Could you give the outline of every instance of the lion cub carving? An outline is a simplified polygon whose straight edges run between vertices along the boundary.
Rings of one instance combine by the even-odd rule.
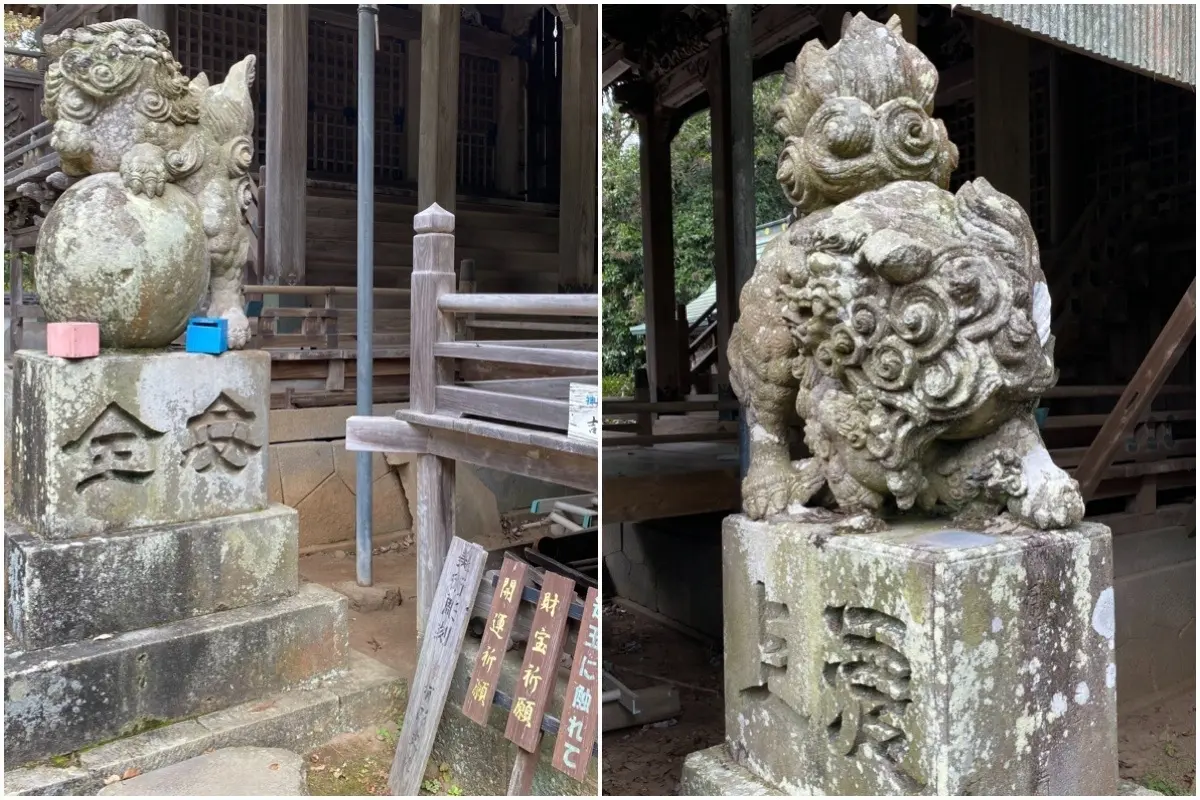
[[[45,49],[54,59],[45,76],[44,116],[54,123],[51,145],[59,153],[63,172],[73,177],[117,171],[130,192],[160,197],[167,183],[175,183],[193,197],[200,209],[208,245],[210,284],[206,315],[227,319],[230,348],[243,348],[250,336],[242,291],[244,269],[249,253],[249,227],[242,213],[249,207],[254,115],[250,92],[255,76],[255,58],[252,54],[233,66],[224,83],[211,86],[203,73],[189,81],[170,51],[167,35],[131,18],[64,31],[61,35],[45,37]]]
[[[748,411],[750,466],[743,485],[744,511],[754,519],[794,510],[814,500],[850,513],[879,514],[888,505],[991,516],[1003,509],[1038,530],[1071,526],[1083,517],[1084,505],[1076,482],[1053,463],[1042,441],[1033,414],[1039,396],[1055,382],[1048,292],[1031,223],[1020,205],[978,178],[952,195],[945,189],[959,158],[942,122],[931,118],[938,72],[916,47],[903,40],[896,16],[886,26],[859,15],[845,20],[841,41],[828,50],[811,40],[789,69],[775,124],[786,140],[777,176],[799,217],[768,245],[743,293],[729,348],[733,388]],[[792,463],[788,445],[788,424],[797,414],[805,421],[804,438],[813,457]]]

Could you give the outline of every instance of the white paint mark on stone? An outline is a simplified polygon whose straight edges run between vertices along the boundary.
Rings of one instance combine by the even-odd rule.
[[[1051,299],[1047,284],[1043,282],[1039,282],[1034,285],[1033,296],[1033,320],[1039,339],[1040,344],[1045,345],[1050,335],[1051,323]]]
[[[998,617],[996,617],[992,620],[991,629],[993,633],[997,633],[1001,631],[1003,627],[1002,620]]]
[[[1094,607],[1092,617],[1092,627],[1099,634],[1112,642],[1115,638],[1115,609],[1113,588],[1109,587],[1102,591]]]
[[[1075,698],[1076,704],[1083,705],[1087,704],[1090,698],[1090,690],[1086,682],[1081,682],[1076,687]]]

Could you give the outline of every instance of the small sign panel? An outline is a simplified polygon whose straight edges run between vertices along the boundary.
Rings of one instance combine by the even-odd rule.
[[[505,558],[494,592],[476,662],[462,710],[465,716],[479,724],[486,724],[496,690],[502,666],[521,601],[527,566],[524,562],[511,558]]]
[[[600,414],[599,393],[596,385],[571,383],[569,389],[569,399],[568,436],[572,438],[590,441],[597,441],[599,436],[600,422]]]
[[[506,737],[527,752],[535,752],[541,736],[541,724],[556,677],[565,636],[566,623],[574,595],[574,580],[547,571],[532,622],[524,659],[513,693],[513,702],[505,733]]]
[[[587,594],[569,680],[564,698],[552,764],[557,769],[577,781],[584,780],[595,740],[599,716],[600,698],[598,690],[600,669],[599,659],[600,609],[596,588],[590,588]]]

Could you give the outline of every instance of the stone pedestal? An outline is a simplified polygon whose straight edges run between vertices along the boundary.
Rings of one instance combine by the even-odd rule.
[[[727,746],[732,760],[764,784],[785,794],[887,795],[1111,795],[1118,791],[1111,535],[1105,527],[1086,523],[1068,531],[988,535],[951,529],[939,523],[898,525],[883,533],[836,536],[829,524],[782,520],[755,522],[737,515],[726,519],[723,535]]]
[[[298,583],[298,515],[293,509],[266,502],[266,463],[269,357],[262,352],[229,352],[218,357],[180,353],[104,353],[94,359],[70,361],[24,351],[14,358],[13,517],[5,525],[6,592],[5,729],[6,793],[77,793],[100,783],[117,760],[160,766],[197,755],[215,742],[279,747],[283,730],[302,731],[308,745],[388,718],[399,681],[395,673],[350,658],[345,598],[323,587]],[[266,709],[285,709],[279,719],[267,720]]]

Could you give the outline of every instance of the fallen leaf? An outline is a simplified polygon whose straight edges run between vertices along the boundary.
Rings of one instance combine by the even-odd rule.
[[[113,774],[109,776],[104,779],[104,784],[109,785],[121,781],[121,776]]]
[[[312,771],[316,772],[320,772],[325,770],[326,769],[326,765],[322,764],[316,766],[312,768]]]
[[[271,763],[273,764],[269,765],[269,769],[273,771],[277,771],[281,768],[279,763]]]
[[[127,780],[138,776],[142,774],[142,771],[138,768],[134,767],[130,767],[121,775],[121,780]]]

